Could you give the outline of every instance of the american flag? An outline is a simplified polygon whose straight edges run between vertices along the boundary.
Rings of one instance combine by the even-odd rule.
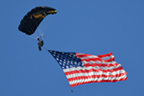
[[[48,50],[56,60],[59,64],[63,70],[68,80],[71,87],[72,87],[83,84],[88,83],[106,82],[112,82],[123,81],[127,79],[127,73],[120,64],[116,63],[114,55],[113,56],[112,52],[108,54],[95,56],[95,55],[79,53],[69,52],[62,52],[50,50]]]

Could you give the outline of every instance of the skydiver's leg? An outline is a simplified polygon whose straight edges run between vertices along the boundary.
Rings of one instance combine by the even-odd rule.
[[[39,47],[39,51],[41,51],[41,47],[39,45],[38,49]]]

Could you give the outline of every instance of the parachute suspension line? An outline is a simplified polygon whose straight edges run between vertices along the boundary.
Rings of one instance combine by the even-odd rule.
[[[38,30],[40,37],[40,38],[42,41],[44,37],[44,33],[39,30]]]
[[[31,37],[33,39],[37,40],[38,37],[40,40],[43,40],[44,36],[42,35],[45,34],[39,31],[39,34],[36,34],[36,33],[32,35],[28,36]]]
[[[40,37],[36,34],[34,34],[28,37],[32,37],[30,38],[37,40],[38,37]]]
[[[34,35],[32,36],[28,36],[33,39],[37,39],[38,36]]]

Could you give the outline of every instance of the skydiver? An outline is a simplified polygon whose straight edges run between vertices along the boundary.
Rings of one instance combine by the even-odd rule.
[[[41,47],[42,47],[44,43],[42,39],[41,41],[39,38],[37,38],[38,42],[38,47],[40,52],[42,50]]]

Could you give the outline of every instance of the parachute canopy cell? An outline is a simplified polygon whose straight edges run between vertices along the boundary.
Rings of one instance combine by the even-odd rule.
[[[50,14],[54,14],[57,13],[56,9],[50,7],[44,6],[41,6],[37,7],[33,9],[25,15],[21,21],[19,26],[18,29],[23,32],[27,34],[28,35],[29,35],[33,34],[41,22],[46,16]]]

